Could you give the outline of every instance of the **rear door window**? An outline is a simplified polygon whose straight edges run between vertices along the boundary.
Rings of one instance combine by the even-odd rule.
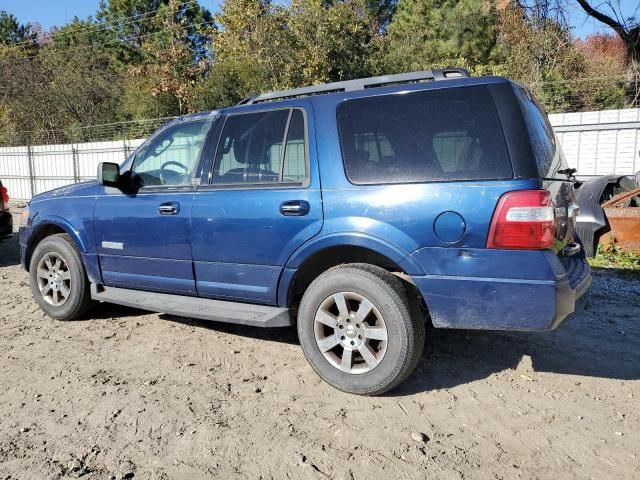
[[[214,167],[213,184],[258,184],[303,183],[307,177],[307,170],[304,115],[300,109],[278,109],[270,111],[230,115],[226,120],[217,149]]]
[[[376,184],[466,180],[505,179],[512,178],[513,174],[501,125],[489,90],[483,86],[467,87],[378,96],[344,101],[338,108],[338,123],[345,170],[350,181],[356,184]]]

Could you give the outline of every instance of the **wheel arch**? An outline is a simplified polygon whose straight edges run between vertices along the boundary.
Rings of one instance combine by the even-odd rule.
[[[411,275],[418,275],[422,273],[421,268],[404,251],[382,239],[361,235],[337,235],[322,238],[311,244],[306,245],[293,254],[286,266],[280,279],[278,291],[278,303],[282,306],[291,307],[297,305],[309,284],[319,275],[329,269],[338,265],[350,263],[361,263],[375,265],[397,274],[402,278],[409,281]]]
[[[46,238],[52,235],[59,234],[68,234],[81,254],[86,253],[85,245],[75,232],[73,228],[61,219],[48,219],[40,222],[34,227],[26,243],[25,261],[25,265],[28,271],[29,270],[32,255],[39,243]]]

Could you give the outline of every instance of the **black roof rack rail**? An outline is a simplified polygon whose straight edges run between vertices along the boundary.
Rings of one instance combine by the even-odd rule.
[[[423,71],[389,75],[329,83],[281,91],[277,91],[246,98],[239,102],[238,105],[247,105],[264,102],[309,96],[332,93],[354,91],[377,87],[415,83],[426,81],[434,81],[465,77],[470,77],[469,73],[466,69],[458,68],[448,68],[444,69],[434,69]]]

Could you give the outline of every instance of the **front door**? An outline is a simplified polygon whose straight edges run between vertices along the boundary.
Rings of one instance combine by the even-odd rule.
[[[141,186],[133,193],[125,193],[115,188],[105,187],[103,194],[98,197],[94,214],[96,241],[104,285],[144,290],[196,295],[196,291],[192,265],[190,227],[190,216],[195,188],[192,182],[204,141],[211,123],[211,119],[183,120],[161,130],[136,154],[131,167],[131,178]]]
[[[220,120],[222,127],[214,157],[210,177],[203,181],[194,200],[192,215],[192,238],[194,266],[198,295],[205,297],[268,304],[275,304],[279,277],[287,260],[296,249],[320,231],[323,220],[322,206],[314,144],[311,106],[304,101],[300,106],[231,114]]]

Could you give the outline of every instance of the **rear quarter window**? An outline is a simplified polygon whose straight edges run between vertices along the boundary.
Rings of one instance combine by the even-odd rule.
[[[474,86],[378,96],[344,101],[338,107],[337,112],[341,146],[345,170],[350,182],[357,184],[378,184],[468,180],[505,179],[512,178],[513,174],[504,136],[493,100],[487,86]]]
[[[553,177],[558,170],[562,168],[566,168],[566,163],[560,147],[557,143],[556,137],[547,115],[543,108],[531,94],[528,90],[518,85],[514,85],[515,90],[528,132],[534,157],[536,162],[539,176],[543,178],[548,178]]]

